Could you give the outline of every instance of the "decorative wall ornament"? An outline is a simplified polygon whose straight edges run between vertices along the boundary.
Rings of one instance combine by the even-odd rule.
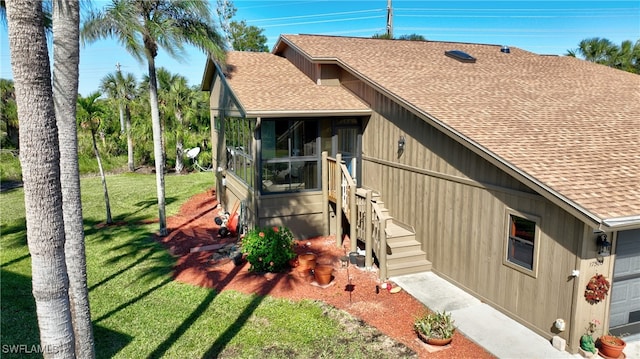
[[[595,274],[589,281],[586,286],[585,295],[586,300],[591,304],[596,304],[605,299],[608,293],[610,288],[610,284],[608,280],[601,274]]]

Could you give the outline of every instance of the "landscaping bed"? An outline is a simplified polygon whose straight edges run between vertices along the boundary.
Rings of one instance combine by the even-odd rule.
[[[387,338],[391,338],[409,348],[420,357],[437,358],[494,358],[490,354],[457,331],[449,349],[431,353],[424,344],[418,340],[413,328],[413,320],[426,309],[424,305],[403,291],[394,294],[380,288],[376,272],[362,269],[352,264],[344,265],[341,258],[348,254],[349,245],[348,238],[338,247],[334,236],[296,240],[295,250],[299,254],[311,252],[317,255],[317,264],[332,265],[334,278],[328,286],[319,286],[315,284],[312,276],[294,268],[283,273],[271,273],[261,274],[248,272],[249,264],[245,261],[237,266],[232,259],[214,255],[222,245],[234,242],[234,238],[220,238],[214,218],[218,214],[215,191],[208,191],[193,197],[184,204],[177,215],[168,218],[167,223],[170,233],[167,237],[158,239],[177,260],[173,275],[176,280],[221,291],[234,290],[249,294],[266,295],[294,300],[308,299],[321,301],[343,311],[360,320],[350,320],[349,323],[357,323],[364,334],[369,326],[377,328],[383,335],[370,334],[382,352],[389,351],[384,357],[411,356]],[[212,250],[192,250],[206,246]]]

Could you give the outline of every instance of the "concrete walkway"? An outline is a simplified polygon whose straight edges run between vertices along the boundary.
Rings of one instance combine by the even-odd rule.
[[[389,278],[430,309],[434,311],[445,311],[450,312],[459,331],[497,357],[503,359],[527,359],[582,358],[581,355],[555,349],[548,340],[539,335],[445,280],[430,271],[422,273],[400,276]],[[627,358],[640,358],[640,337],[634,338],[629,337],[627,341],[627,346],[624,351]]]

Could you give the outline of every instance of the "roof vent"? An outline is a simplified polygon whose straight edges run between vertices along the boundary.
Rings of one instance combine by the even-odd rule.
[[[501,47],[500,51],[503,53],[510,53],[510,48],[507,46],[505,45]]]
[[[445,51],[445,55],[452,58],[462,62],[469,63],[475,63],[477,59],[463,51],[459,50],[451,50],[449,51]]]

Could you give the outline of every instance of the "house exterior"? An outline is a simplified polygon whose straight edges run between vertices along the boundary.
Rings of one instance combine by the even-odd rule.
[[[359,189],[373,190],[379,198],[370,201],[411,232],[427,265],[414,270],[431,270],[547,338],[559,336],[567,341],[567,351],[576,352],[589,321],[597,318],[602,324],[595,332],[640,333],[640,76],[569,57],[547,56],[495,45],[422,41],[408,41],[306,35],[282,35],[271,53],[229,53],[224,66],[208,61],[202,87],[211,93],[212,134],[217,170],[218,197],[227,208],[242,200],[249,225],[287,225],[300,238],[327,233],[355,233],[341,217],[348,210],[337,201],[328,200],[324,183],[332,178],[325,158],[339,158]],[[394,273],[385,258],[394,256],[396,261],[411,261],[396,247],[382,244],[371,252],[384,274]],[[603,300],[588,302],[586,286],[594,275],[602,274],[612,285]],[[553,325],[560,318],[567,324],[562,332]],[[391,239],[390,228],[377,230]]]

